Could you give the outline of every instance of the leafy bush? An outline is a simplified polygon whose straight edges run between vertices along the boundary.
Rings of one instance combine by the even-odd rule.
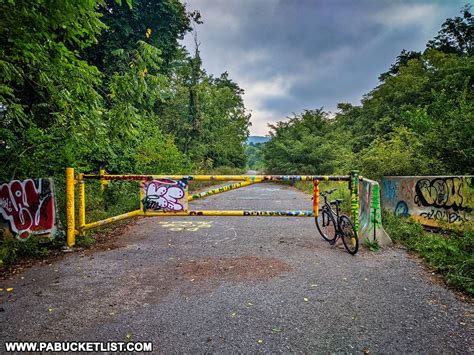
[[[397,176],[418,175],[430,174],[430,172],[443,170],[437,160],[424,154],[425,149],[421,140],[415,133],[405,127],[399,127],[385,137],[376,139],[371,143],[369,147],[360,152],[360,161],[359,165],[362,173],[367,175],[374,179],[378,179],[384,176],[388,176],[393,175]]]
[[[30,257],[36,258],[40,258],[48,255],[48,245],[41,241],[37,238],[30,238],[25,241],[21,241],[14,239],[9,238],[0,240],[0,267],[13,263],[17,258]]]

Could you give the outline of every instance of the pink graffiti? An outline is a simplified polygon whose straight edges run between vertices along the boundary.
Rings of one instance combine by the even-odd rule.
[[[183,205],[178,201],[184,197],[185,193],[182,187],[172,180],[155,180],[145,185],[145,199],[144,204],[147,209],[156,210],[175,211],[175,212],[184,210]]]
[[[16,180],[0,185],[0,213],[4,220],[9,222],[11,231],[21,240],[27,239],[30,234],[46,234],[51,232],[54,226],[55,217],[54,200],[49,181],[41,179],[35,180],[30,179],[22,181]]]

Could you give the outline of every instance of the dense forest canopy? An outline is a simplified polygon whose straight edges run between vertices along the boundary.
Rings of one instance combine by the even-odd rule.
[[[246,112],[242,98],[243,90],[225,73],[217,77],[207,74],[202,66],[197,40],[194,53],[188,53],[178,41],[195,26],[202,22],[199,12],[190,12],[179,0],[129,0],[65,1],[26,0],[22,1],[1,1],[0,9],[0,180],[63,174],[65,166],[73,166],[82,171],[96,171],[100,168],[119,173],[174,173],[221,166],[241,167],[245,164],[244,143],[248,134],[250,115]]]
[[[26,0],[0,2],[0,180],[63,174],[65,166],[73,166],[82,171],[95,171],[100,168],[119,173],[166,173],[187,172],[219,166],[242,167],[246,165],[245,144],[250,124],[250,116],[245,109],[242,88],[225,73],[215,77],[204,71],[197,38],[191,54],[178,41],[203,21],[199,12],[191,12],[178,0],[133,0],[60,1]],[[380,75],[380,85],[364,96],[361,106],[341,102],[336,118],[330,117],[321,109],[312,109],[271,126],[271,140],[263,147],[247,147],[248,165],[262,170],[262,156],[268,173],[340,173],[359,168],[363,174],[376,178],[384,175],[439,174],[472,174],[474,170],[473,64],[474,22],[470,6],[466,6],[457,17],[445,21],[436,37],[429,41],[424,52],[403,50],[389,69]]]
[[[338,105],[339,111],[335,118],[330,118],[322,109],[308,110],[287,120],[271,126],[272,140],[265,145],[263,156],[267,171],[274,173],[346,173],[351,169],[360,169],[363,175],[376,178],[386,175],[421,175],[474,174],[474,52],[474,18],[469,5],[461,10],[461,16],[446,20],[437,36],[428,42],[424,53],[403,50],[389,70],[379,76],[380,85],[364,96],[360,106],[343,103]]]

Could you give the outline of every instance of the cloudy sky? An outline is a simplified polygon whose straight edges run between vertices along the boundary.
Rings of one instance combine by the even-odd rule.
[[[335,112],[337,103],[344,102],[359,104],[362,96],[378,85],[377,76],[388,69],[402,49],[423,50],[427,41],[435,36],[446,18],[457,16],[460,9],[470,0],[419,1],[379,0],[186,0],[188,10],[200,10],[204,23],[196,27],[204,66],[207,72],[216,76],[225,71],[245,90],[244,98],[246,107],[252,114],[251,135],[265,135],[268,131],[267,124],[278,121],[307,109],[324,107],[325,110]],[[187,34],[184,43],[192,53],[194,48],[192,36]]]

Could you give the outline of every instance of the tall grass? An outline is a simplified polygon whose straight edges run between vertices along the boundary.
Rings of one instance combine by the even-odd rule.
[[[444,276],[447,284],[465,292],[473,297],[474,294],[474,230],[465,230],[462,232],[456,232],[448,230],[442,230],[438,233],[429,233],[419,224],[414,220],[393,215],[392,213],[384,212],[383,219],[385,229],[393,240],[398,243],[405,245],[408,249],[414,251],[424,258],[427,263],[437,271]]]
[[[350,208],[351,194],[348,185],[348,181],[320,181],[319,185],[319,189],[320,193],[334,188],[338,189],[328,196],[328,201],[338,199],[342,199],[343,201],[341,205],[341,211],[345,213],[350,213]],[[314,187],[314,183],[311,181],[296,181],[294,184],[295,187],[304,192],[308,194],[313,195]],[[324,202],[324,201],[321,195],[320,198],[320,208]]]

